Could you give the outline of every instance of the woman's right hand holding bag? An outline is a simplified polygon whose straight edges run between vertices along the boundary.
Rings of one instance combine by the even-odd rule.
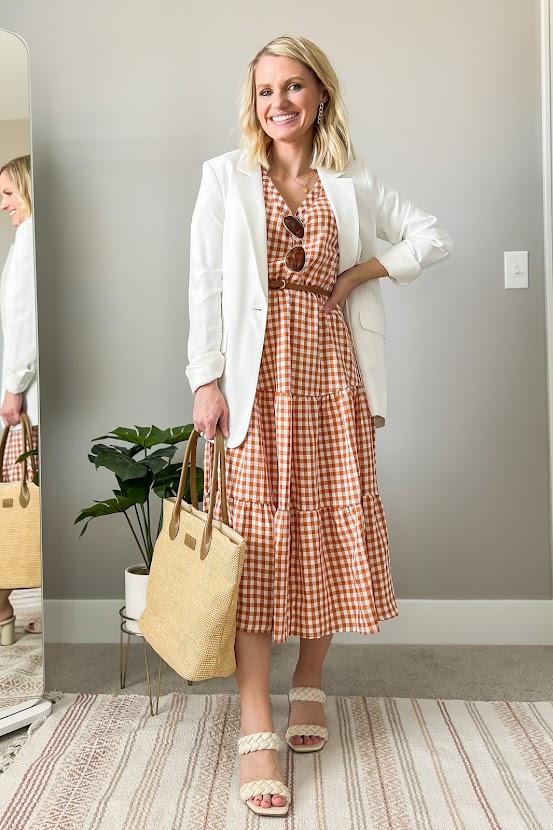
[[[218,425],[224,437],[228,438],[229,434],[228,421],[229,416],[227,403],[219,388],[216,379],[199,387],[195,393],[193,413],[193,421],[195,429],[203,434],[207,440],[215,437],[216,426]]]

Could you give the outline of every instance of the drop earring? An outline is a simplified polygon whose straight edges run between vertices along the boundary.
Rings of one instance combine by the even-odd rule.
[[[318,109],[317,122],[318,126],[321,122],[322,116],[324,108],[324,103],[320,102]]]

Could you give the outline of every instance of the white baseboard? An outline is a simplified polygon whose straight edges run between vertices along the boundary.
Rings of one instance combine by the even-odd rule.
[[[399,615],[395,618],[380,622],[380,633],[367,636],[347,632],[334,634],[334,643],[361,644],[504,645],[553,645],[553,600],[398,600]],[[118,643],[120,637],[119,610],[124,604],[124,600],[44,600],[44,625],[45,641],[49,643]],[[298,637],[291,637],[290,641],[297,642]]]

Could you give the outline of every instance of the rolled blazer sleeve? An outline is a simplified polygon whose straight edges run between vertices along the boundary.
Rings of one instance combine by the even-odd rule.
[[[5,311],[4,351],[3,370],[3,385],[5,390],[14,393],[23,393],[35,378],[37,370],[37,340],[33,225],[31,221],[27,221],[18,228],[14,244],[9,306]]]
[[[189,285],[189,315],[188,364],[185,370],[193,393],[200,386],[220,377],[224,371],[225,357],[221,351],[222,323],[221,303],[223,272],[223,247],[224,201],[221,186],[209,162],[204,162],[200,187],[191,222]]]
[[[400,286],[406,286],[418,276],[422,270],[450,256],[453,251],[453,243],[449,235],[438,223],[436,217],[427,213],[407,199],[402,197],[397,191],[381,182],[377,174],[364,168],[369,187],[374,194],[377,236],[382,239],[391,243],[391,247],[376,257],[387,270],[391,281]]]

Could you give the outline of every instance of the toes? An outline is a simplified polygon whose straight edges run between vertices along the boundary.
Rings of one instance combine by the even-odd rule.
[[[249,800],[259,807],[268,808],[272,806],[279,807],[285,806],[287,802],[285,797],[280,795],[276,795],[271,797],[271,794],[264,794],[263,796],[259,795],[250,797]]]
[[[304,745],[315,745],[319,744],[322,739],[320,736],[303,736],[299,735],[297,736],[293,736],[290,740],[292,744],[297,746]]]

